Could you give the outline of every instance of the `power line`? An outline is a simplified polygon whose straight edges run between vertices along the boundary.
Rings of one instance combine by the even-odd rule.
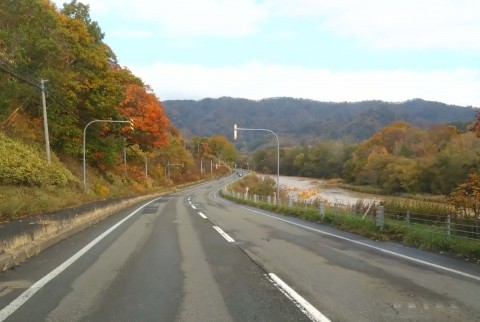
[[[37,83],[33,81],[23,77],[8,69],[1,65],[0,64],[0,69],[4,72],[26,83],[40,90],[42,90],[40,85]],[[0,59],[4,63],[3,59]]]
[[[0,70],[38,89],[41,91],[45,92],[45,94],[49,94],[49,98],[50,97],[71,116],[78,122],[83,121],[80,117],[72,112],[66,105],[52,90],[48,89],[42,89],[39,83],[25,76],[22,76],[8,68],[0,64]],[[0,62],[7,66],[11,63],[0,56]]]
[[[48,89],[43,89],[39,84],[39,83],[20,75],[1,65],[0,64],[0,69],[4,72],[40,90],[41,91],[45,92],[45,94],[50,94],[49,96],[53,98],[59,105],[61,107],[77,121],[81,121],[77,115],[73,114],[70,110],[52,91]],[[0,58],[0,61],[5,64],[7,63],[4,59]]]

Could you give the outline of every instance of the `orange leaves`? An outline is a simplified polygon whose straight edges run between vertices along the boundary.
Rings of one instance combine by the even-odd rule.
[[[477,112],[476,120],[472,128],[472,130],[476,135],[476,136],[480,138],[480,113]]]
[[[168,134],[167,127],[169,122],[159,101],[153,94],[149,93],[145,87],[134,84],[130,84],[127,88],[124,101],[119,106],[120,111],[126,118],[133,118],[135,125],[135,132],[131,133],[129,129],[125,128],[123,133],[131,140],[135,143],[139,144],[143,149],[148,150],[164,146],[168,143]]]
[[[476,218],[480,218],[480,174],[473,172],[470,173],[467,181],[459,185],[449,196],[449,200],[462,215],[466,217],[470,214],[474,214]]]

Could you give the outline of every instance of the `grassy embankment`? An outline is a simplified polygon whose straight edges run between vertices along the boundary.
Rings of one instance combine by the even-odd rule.
[[[42,149],[11,139],[0,132],[0,221],[10,220],[16,218],[49,212],[75,206],[102,199],[159,192],[159,189],[149,189],[137,183],[126,184],[122,178],[113,174],[108,174],[108,181],[94,169],[87,169],[87,181],[89,185],[88,193],[84,193],[79,179],[82,175],[82,167],[80,162],[76,160],[63,163],[52,153],[52,164],[47,163]]]
[[[44,220],[37,223],[42,227],[31,234],[21,233],[10,240],[0,240],[0,253],[7,253],[21,246],[36,240],[52,237],[60,231],[90,222],[94,222],[141,199],[140,195],[144,195],[162,192],[158,189],[148,189],[134,182],[128,186],[123,179],[110,174],[108,181],[93,169],[89,169],[89,175],[87,179],[91,187],[85,194],[79,179],[82,173],[81,163],[70,161],[68,167],[53,154],[51,164],[47,163],[43,150],[10,138],[0,132],[0,222],[45,213],[76,206],[102,199],[126,196],[138,196],[137,198],[122,201],[114,204],[65,221]]]
[[[383,231],[375,225],[374,217],[368,216],[363,220],[363,216],[349,212],[334,212],[332,208],[326,207],[324,216],[320,216],[318,207],[308,208],[304,204],[291,206],[285,205],[277,205],[240,199],[225,195],[223,196],[238,203],[245,204],[281,214],[295,217],[327,225],[377,240],[389,240],[398,241],[408,245],[431,251],[444,252],[457,256],[461,256],[469,260],[480,262],[480,241],[459,238],[452,236],[447,236],[444,228],[418,223],[413,225],[400,220],[396,220],[386,217]],[[386,209],[390,209],[394,212],[403,212],[407,209],[413,213],[433,214],[445,217],[448,213],[448,207],[418,200],[410,200],[389,198],[384,205]],[[249,176],[243,180],[251,180],[248,184],[253,194],[262,195],[254,191],[256,185],[254,176]],[[244,192],[245,183],[237,182],[238,191]],[[258,182],[259,186],[265,191],[264,182]]]

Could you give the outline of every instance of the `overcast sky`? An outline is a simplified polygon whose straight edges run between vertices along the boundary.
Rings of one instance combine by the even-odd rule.
[[[396,102],[417,98],[461,105],[480,106],[480,1],[475,0],[193,0],[81,0],[89,5],[92,19],[97,21],[105,34],[105,42],[114,50],[121,65],[128,68],[152,87],[159,99],[197,99],[226,96],[256,99],[281,96],[313,99],[323,101],[356,101],[377,99]],[[55,0],[58,7],[64,0]]]

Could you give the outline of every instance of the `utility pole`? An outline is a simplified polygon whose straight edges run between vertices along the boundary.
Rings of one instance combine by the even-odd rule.
[[[145,179],[148,180],[148,158],[145,154]]]
[[[127,167],[126,150],[126,138],[124,138],[123,151],[124,170],[124,174],[126,177],[127,173]]]
[[[42,94],[42,103],[43,111],[44,129],[46,149],[46,156],[48,164],[51,164],[50,146],[49,141],[48,125],[47,114],[46,105],[45,88],[45,84],[46,80],[41,79],[40,81],[40,85]]]

